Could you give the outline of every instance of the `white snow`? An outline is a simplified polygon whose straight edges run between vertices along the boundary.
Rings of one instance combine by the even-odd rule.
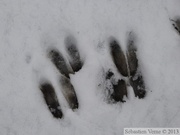
[[[51,135],[115,135],[122,134],[125,127],[178,127],[180,124],[180,77],[180,37],[172,26],[169,18],[173,19],[180,16],[180,1],[176,0],[76,0],[0,0],[0,90],[0,135]],[[129,96],[126,103],[108,104],[104,99],[103,90],[97,86],[101,79],[102,71],[111,68],[115,68],[108,52],[108,39],[112,36],[118,39],[123,49],[126,50],[127,35],[131,30],[137,35],[138,56],[140,65],[147,89],[147,95],[145,99],[139,99],[134,97],[132,88],[128,86]],[[71,110],[62,94],[58,81],[58,71],[47,57],[46,52],[49,47],[56,47],[67,58],[64,46],[64,40],[69,33],[76,38],[81,55],[84,61],[84,65],[82,69],[71,77],[71,81],[76,91],[80,106],[75,112]],[[48,108],[44,101],[43,96],[39,88],[39,82],[44,79],[49,80],[55,88],[64,115],[64,119],[54,119]]]

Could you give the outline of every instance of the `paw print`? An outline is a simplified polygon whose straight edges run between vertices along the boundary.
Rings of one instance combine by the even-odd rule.
[[[135,97],[137,97],[140,99],[144,98],[146,95],[146,91],[145,84],[144,82],[142,73],[139,67],[139,63],[138,60],[137,55],[136,38],[133,32],[130,32],[129,35],[127,45],[126,53],[123,52],[120,45],[117,40],[113,37],[111,37],[109,44],[110,53],[114,64],[117,69],[119,73],[122,77],[120,79],[116,79],[113,72],[110,68],[106,73],[105,78],[105,84],[108,86],[105,86],[105,89],[110,92],[108,92],[110,95],[110,100],[112,100],[114,102],[119,102],[117,101],[124,102],[125,102],[124,97],[128,97],[127,85],[129,84],[132,88],[133,88]]]
[[[71,83],[71,79],[69,75],[70,74],[74,74],[74,72],[77,72],[82,68],[83,64],[81,60],[80,56],[74,37],[70,36],[68,36],[65,40],[66,49],[67,53],[69,56],[69,62],[70,66],[72,69],[69,68],[63,56],[58,49],[50,49],[48,52],[48,57],[49,59],[57,69],[61,75],[60,74],[59,81],[59,82],[62,87],[62,91],[63,95],[68,103],[70,108],[73,110],[78,109],[79,105],[78,98],[77,98],[75,90],[72,84]],[[63,117],[63,113],[61,109],[59,101],[55,92],[54,88],[50,82],[46,81],[46,82],[41,83],[39,87],[43,95],[45,101],[49,109],[49,110],[55,118],[61,118]]]

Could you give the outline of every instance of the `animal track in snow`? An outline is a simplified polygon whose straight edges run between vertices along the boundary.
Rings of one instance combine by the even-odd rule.
[[[69,75],[75,72],[78,72],[82,67],[82,63],[83,63],[80,58],[80,55],[75,42],[74,37],[70,36],[65,39],[65,43],[66,49],[71,59],[69,61],[70,64],[72,69],[73,69],[73,72],[68,69],[67,63],[60,51],[56,49],[50,49],[48,52],[48,57],[53,64],[57,69],[61,75],[59,75],[59,83],[62,87],[62,93],[69,105],[69,106],[72,110],[77,109],[78,109],[79,105],[79,104],[74,87],[73,86],[71,83],[71,79]],[[54,88],[50,82],[45,82],[41,84],[40,85],[40,90],[41,90],[44,97],[44,99],[50,111],[54,117],[58,118],[62,118],[63,116],[63,112],[61,111],[60,104],[57,98]]]
[[[113,79],[114,74],[113,71],[107,71],[105,77],[106,75],[105,80],[109,82],[110,82],[110,89],[108,90],[108,86],[104,89],[106,89],[111,92],[107,92],[111,94],[110,99],[116,102],[121,101],[121,102],[125,102],[125,100],[123,100],[124,96],[128,97],[128,92],[126,86],[129,82],[132,88],[133,88],[135,97],[138,97],[139,99],[144,98],[146,94],[146,90],[145,86],[144,81],[141,70],[140,70],[138,61],[137,56],[137,51],[136,44],[135,40],[136,40],[134,33],[130,32],[128,38],[126,56],[124,53],[121,48],[120,44],[118,42],[115,38],[111,38],[110,42],[109,43],[110,53],[115,66],[118,70],[122,77],[121,79]],[[128,82],[127,82],[124,80],[128,80]]]
[[[134,91],[134,95],[140,99],[145,97],[146,93],[146,90],[143,78],[143,76],[139,67],[137,56],[136,38],[133,32],[130,32],[128,36],[127,49],[125,54],[116,38],[112,37],[109,43],[110,54],[115,67],[123,78],[117,79],[114,78],[115,73],[111,70],[108,70],[105,74],[105,80],[110,86],[106,87],[108,91],[108,97],[114,102],[127,102],[124,100],[124,96],[128,97],[127,84],[130,84]],[[74,74],[74,72],[78,72],[82,68],[83,64],[80,55],[75,38],[71,36],[66,37],[64,42],[68,56],[68,61],[66,61],[64,57],[58,49],[51,48],[48,52],[48,57],[49,59],[60,73],[58,81],[62,89],[62,93],[66,100],[72,110],[79,108],[79,104],[76,92],[71,82],[70,74]],[[39,85],[42,92],[46,103],[50,111],[54,117],[59,118],[63,118],[63,113],[60,107],[60,103],[59,102],[53,86],[50,82],[45,82]],[[72,70],[69,69],[68,62],[72,69]]]

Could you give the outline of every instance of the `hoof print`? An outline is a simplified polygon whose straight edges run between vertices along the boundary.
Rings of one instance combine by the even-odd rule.
[[[130,83],[134,91],[135,97],[138,97],[140,99],[144,98],[146,94],[146,92],[144,83],[143,78],[141,74],[137,74],[137,75],[130,77]]]
[[[175,19],[177,20],[171,20],[172,22],[172,24],[175,30],[180,34],[180,19]]]
[[[128,64],[129,68],[130,76],[132,76],[137,72],[138,64],[138,60],[136,54],[136,50],[137,52],[135,45],[134,46],[134,41],[131,33],[130,32],[130,37],[128,42],[127,51],[126,55],[127,55]]]
[[[128,76],[128,73],[126,60],[125,56],[121,48],[118,43],[115,39],[112,39],[110,42],[110,49],[111,55],[115,65],[116,65],[117,68],[120,73],[124,76]]]
[[[123,97],[126,96],[127,98],[127,91],[126,84],[124,80],[118,80],[118,83],[117,84],[113,84],[113,88],[114,90],[111,96],[114,101],[119,102],[117,101],[123,102],[127,102],[123,100]]]
[[[49,56],[49,57],[53,63],[59,71],[60,73],[64,75],[68,78],[69,78],[69,72],[68,68],[66,64],[66,62],[61,53],[56,50],[52,49],[54,50],[50,50],[48,54]]]
[[[50,111],[55,118],[62,118],[63,116],[63,114],[60,107],[56,94],[53,87],[50,83],[44,83],[40,85],[40,89],[42,92],[46,103]]]
[[[62,92],[70,107],[70,108],[74,110],[74,109],[78,109],[79,105],[76,94],[74,88],[69,79],[63,76],[61,76],[60,81],[60,83],[62,87]]]
[[[83,64],[80,58],[80,55],[77,47],[76,44],[75,38],[71,36],[69,36],[65,39],[66,49],[70,57],[70,64],[74,72],[78,72],[82,67]]]

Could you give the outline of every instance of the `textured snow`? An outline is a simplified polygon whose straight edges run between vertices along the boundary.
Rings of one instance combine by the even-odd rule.
[[[180,1],[176,0],[76,0],[0,0],[0,84],[1,88],[0,93],[0,135],[7,135],[68,135],[72,134],[77,135],[111,135],[122,134],[125,127],[178,127],[180,124],[180,81],[179,77],[180,73],[180,37],[171,25],[170,19],[180,17]],[[133,31],[137,37],[138,56],[141,69],[147,89],[147,95],[145,99],[141,99],[135,98],[131,87],[128,87],[129,97],[126,103],[108,104],[105,100],[103,90],[98,87],[98,83],[101,82],[102,71],[111,68],[116,70],[110,57],[108,50],[108,39],[112,36],[118,39],[123,49],[126,50],[127,36],[129,31]],[[56,47],[67,58],[64,45],[64,39],[69,35],[73,35],[77,41],[81,56],[84,61],[84,65],[82,69],[71,77],[71,81],[76,91],[80,107],[74,112],[70,109],[65,99],[62,94],[58,81],[58,71],[47,57],[46,51],[50,47]],[[44,101],[43,96],[39,88],[39,82],[44,79],[49,80],[55,88],[64,115],[64,119],[55,119],[49,111]]]

